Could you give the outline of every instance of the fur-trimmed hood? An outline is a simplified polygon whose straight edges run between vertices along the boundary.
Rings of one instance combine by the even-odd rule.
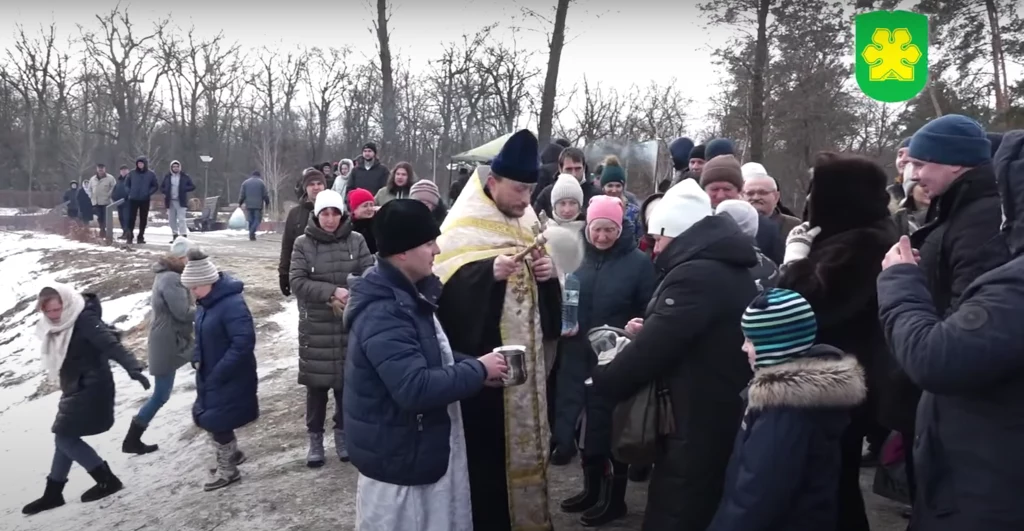
[[[819,345],[812,348],[808,357],[757,370],[747,390],[749,410],[757,410],[776,407],[813,408],[852,408],[865,400],[867,392],[864,370],[853,356],[847,356],[832,347]]]

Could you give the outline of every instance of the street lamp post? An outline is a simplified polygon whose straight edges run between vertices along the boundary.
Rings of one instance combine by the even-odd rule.
[[[209,197],[209,186],[208,173],[209,163],[212,162],[213,158],[212,156],[204,155],[200,155],[200,159],[204,165],[204,192],[205,196]]]
[[[432,172],[433,171],[432,181],[436,184],[437,180],[436,179],[437,152],[439,137],[435,136],[434,138],[433,153]]]

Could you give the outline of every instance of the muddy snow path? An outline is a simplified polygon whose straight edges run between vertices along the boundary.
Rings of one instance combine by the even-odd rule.
[[[318,471],[305,468],[304,390],[297,382],[296,343],[297,310],[293,298],[285,299],[279,292],[276,272],[280,238],[269,234],[254,242],[224,234],[192,235],[209,251],[218,267],[245,281],[245,296],[257,322],[261,418],[237,433],[240,445],[249,456],[240,483],[216,493],[202,492],[212,454],[206,435],[192,425],[190,411],[194,395],[194,372],[187,366],[178,371],[174,392],[145,435],[146,442],[160,444],[158,453],[130,457],[120,452],[120,444],[132,416],[150,395],[115,367],[117,387],[116,424],[107,434],[87,438],[126,485],[122,492],[93,504],[82,504],[77,498],[94,483],[82,469],[74,467],[64,494],[68,505],[30,518],[20,515],[21,507],[41,494],[53,451],[51,426],[60,394],[41,382],[37,360],[30,355],[33,298],[23,294],[33,292],[22,284],[53,278],[98,292],[104,301],[105,317],[127,330],[126,342],[141,359],[145,358],[145,322],[152,276],[148,267],[167,244],[154,233],[149,244],[124,251],[39,237],[0,238],[0,268],[5,276],[16,269],[23,278],[21,284],[0,284],[0,466],[8,480],[0,483],[0,529],[14,531],[73,529],[77,530],[270,531],[333,531],[354,529],[355,469],[332,458]],[[579,464],[549,470],[552,515],[557,529],[582,529],[575,517],[558,511],[558,502],[576,493],[580,482]],[[646,497],[647,483],[630,483],[627,495],[630,515],[605,529],[620,531],[640,529]],[[869,494],[874,530],[893,531],[906,525],[891,508]],[[21,345],[24,352],[9,357],[6,342]],[[328,456],[333,455],[333,442],[328,425]],[[24,272],[34,261],[39,263],[32,272]]]

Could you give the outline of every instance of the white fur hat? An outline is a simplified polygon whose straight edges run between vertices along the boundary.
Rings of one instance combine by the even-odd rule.
[[[705,217],[713,215],[710,198],[700,187],[695,179],[685,179],[669,189],[655,207],[648,222],[648,233],[657,236],[677,237]]]
[[[759,220],[758,213],[755,208],[746,201],[730,199],[722,201],[715,210],[715,215],[727,214],[738,224],[743,233],[755,239],[758,231]]]
[[[581,186],[577,178],[569,174],[560,174],[552,187],[550,198],[551,206],[554,207],[557,202],[563,199],[574,199],[582,210],[583,207],[583,194]]]
[[[317,215],[323,210],[327,208],[335,208],[342,213],[346,212],[345,203],[341,195],[333,190],[324,190],[318,193],[314,205],[314,214]]]

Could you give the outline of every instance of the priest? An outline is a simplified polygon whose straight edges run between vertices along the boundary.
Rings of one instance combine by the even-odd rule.
[[[549,430],[547,414],[545,349],[552,349],[561,332],[561,290],[553,262],[543,251],[534,251],[520,262],[513,257],[534,243],[534,227],[538,221],[529,201],[539,173],[538,140],[529,130],[522,130],[511,136],[489,167],[480,165],[465,187],[442,226],[435,272],[445,285],[438,304],[438,316],[455,352],[479,357],[502,345],[525,345],[527,380],[523,385],[501,388],[486,388],[472,399],[462,401],[471,491],[474,529],[492,531],[530,531],[551,529],[546,470],[549,445]]]

